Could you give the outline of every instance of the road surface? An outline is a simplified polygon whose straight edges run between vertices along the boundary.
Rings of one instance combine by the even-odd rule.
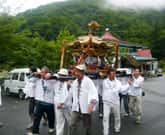
[[[146,92],[146,96],[144,97],[143,98],[143,120],[141,125],[138,125],[134,124],[134,122],[132,118],[128,118],[122,117],[122,122],[120,135],[165,135],[165,77],[161,77],[157,78],[147,79],[144,84],[144,88]],[[18,97],[13,95],[13,96],[6,97],[8,96],[3,96],[3,105],[0,109],[0,121],[4,123],[4,127],[0,128],[0,135],[25,135],[27,134],[26,129],[26,127],[29,122],[29,120],[27,112],[27,103],[29,103],[25,100],[23,101],[18,99]],[[93,117],[93,123],[92,127],[93,135],[102,135],[102,120],[98,118],[98,114],[94,112]],[[40,131],[41,135],[47,135],[48,130],[48,126],[43,126],[41,125]],[[83,130],[84,132],[81,122],[79,127],[80,133],[79,135],[83,135]],[[116,135],[116,133],[113,133],[112,128],[110,128],[111,135]]]

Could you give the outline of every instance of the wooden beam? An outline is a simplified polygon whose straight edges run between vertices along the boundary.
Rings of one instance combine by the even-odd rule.
[[[63,68],[64,62],[64,60],[65,50],[64,45],[61,50],[61,58],[60,65],[60,69]]]

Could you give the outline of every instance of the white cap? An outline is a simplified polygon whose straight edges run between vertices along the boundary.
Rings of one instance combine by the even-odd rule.
[[[76,69],[84,71],[85,69],[86,71],[86,67],[85,64],[82,64],[75,66]]]
[[[65,76],[69,75],[68,70],[63,68],[62,69],[61,68],[57,74],[60,75],[65,75]]]

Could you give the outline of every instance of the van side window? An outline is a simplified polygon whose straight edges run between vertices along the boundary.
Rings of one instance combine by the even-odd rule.
[[[24,81],[24,79],[25,73],[21,73],[20,75],[20,79],[18,80],[23,81]]]
[[[12,78],[12,80],[18,80],[18,73],[13,73]]]

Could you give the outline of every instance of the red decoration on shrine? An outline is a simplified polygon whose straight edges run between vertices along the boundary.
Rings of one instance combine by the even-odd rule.
[[[137,52],[138,55],[145,57],[152,57],[151,52],[151,50],[149,49],[139,49]]]
[[[106,28],[105,32],[101,38],[103,40],[109,40],[113,41],[117,41],[119,40],[110,33],[108,28]]]

